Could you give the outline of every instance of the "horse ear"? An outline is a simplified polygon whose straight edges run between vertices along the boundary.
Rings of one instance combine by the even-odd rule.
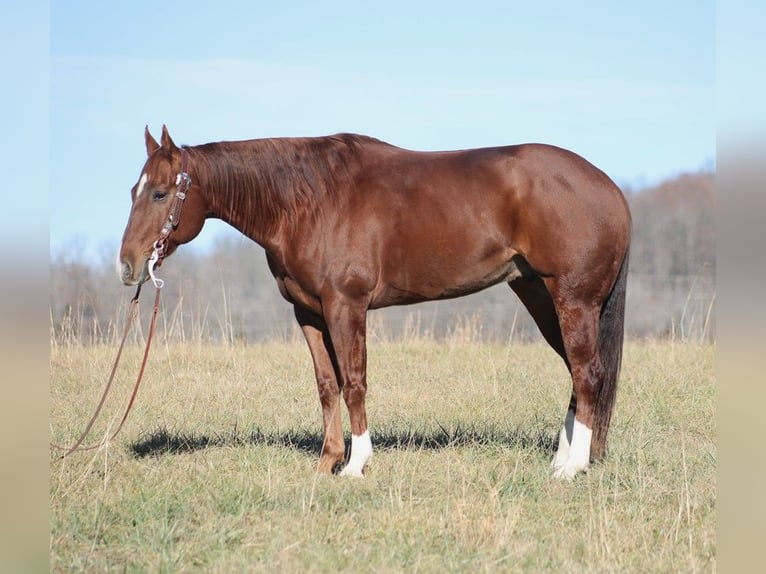
[[[147,125],[145,128],[145,139],[147,154],[147,156],[151,156],[160,146],[150,133]]]
[[[168,132],[167,128],[164,123],[162,127],[161,142],[163,150],[167,153],[177,149],[176,145],[171,138]]]

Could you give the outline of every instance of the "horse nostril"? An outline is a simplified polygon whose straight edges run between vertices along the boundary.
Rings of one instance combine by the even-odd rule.
[[[129,262],[123,261],[121,265],[121,277],[124,281],[128,281],[132,279],[133,275],[133,271],[132,267]]]

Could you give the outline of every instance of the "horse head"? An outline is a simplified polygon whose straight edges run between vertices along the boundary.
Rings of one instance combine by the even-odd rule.
[[[206,211],[198,183],[192,178],[191,185],[181,199],[177,198],[183,171],[190,172],[189,166],[182,167],[182,155],[188,152],[177,147],[171,138],[165,125],[162,126],[161,144],[151,135],[147,126],[145,133],[147,158],[137,182],[131,190],[132,206],[118,255],[117,272],[125,285],[136,285],[148,279],[148,262],[154,251],[158,241],[163,241],[163,257],[169,256],[180,244],[190,241],[199,234],[204,223]]]

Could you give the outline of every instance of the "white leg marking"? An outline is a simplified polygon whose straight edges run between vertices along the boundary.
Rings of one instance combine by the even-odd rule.
[[[373,453],[372,446],[368,431],[365,431],[362,435],[358,436],[352,434],[352,438],[351,451],[349,461],[345,468],[340,473],[341,476],[346,476],[363,477],[363,470],[365,465]]]
[[[564,466],[569,455],[573,433],[574,415],[574,409],[568,409],[565,420],[559,435],[559,439],[558,448],[551,465],[554,470],[559,470]]]
[[[148,175],[145,173],[143,173],[138,183],[138,185],[136,191],[136,199],[138,198],[144,189],[148,178]]]
[[[592,430],[587,428],[585,425],[574,419],[571,444],[570,445],[568,456],[563,466],[554,471],[553,478],[571,480],[578,472],[587,470],[589,465]]]

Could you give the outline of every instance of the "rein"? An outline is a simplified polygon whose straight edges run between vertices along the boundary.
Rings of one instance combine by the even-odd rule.
[[[99,415],[113,382],[128,333],[137,315],[138,305],[142,284],[138,285],[136,292],[129,304],[125,326],[119,347],[106,385],[99,403],[85,429],[75,443],[70,447],[51,444],[53,448],[66,451],[61,457],[62,459],[77,451],[87,451],[103,447],[108,442],[114,440],[121,430],[133,406],[146,366],[153,336],[159,307],[161,289],[164,285],[164,281],[155,275],[155,268],[159,267],[167,254],[168,237],[179,224],[182,205],[191,184],[191,178],[186,170],[188,159],[186,150],[181,148],[181,171],[177,174],[175,182],[176,190],[168,217],[160,233],[160,237],[153,245],[153,251],[148,261],[148,274],[156,289],[152,315],[142,360],[131,397],[119,425],[111,437],[105,438],[98,444],[86,447],[81,446]]]

